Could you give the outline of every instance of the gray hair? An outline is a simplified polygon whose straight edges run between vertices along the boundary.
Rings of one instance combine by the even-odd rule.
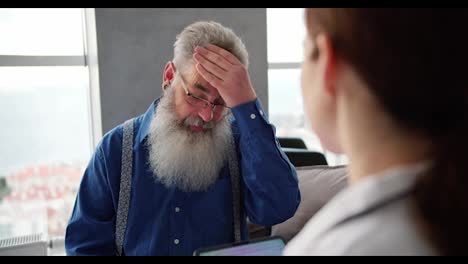
[[[185,73],[189,68],[189,66],[193,66],[193,55],[195,47],[200,46],[205,46],[209,44],[216,45],[232,53],[236,57],[237,57],[242,64],[248,67],[248,53],[242,40],[229,28],[225,27],[219,23],[212,21],[199,21],[187,26],[176,38],[174,45],[174,62],[175,66]]]

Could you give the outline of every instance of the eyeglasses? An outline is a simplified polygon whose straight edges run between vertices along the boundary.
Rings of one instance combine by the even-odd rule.
[[[209,106],[210,106],[212,115],[211,117],[217,117],[215,118],[223,117],[227,116],[230,112],[230,108],[223,104],[221,104],[213,103],[207,100],[194,95],[189,91],[184,79],[180,73],[180,72],[176,71],[176,72],[179,76],[182,82],[182,85],[186,94],[186,101],[191,105],[197,108],[201,108],[204,109]]]

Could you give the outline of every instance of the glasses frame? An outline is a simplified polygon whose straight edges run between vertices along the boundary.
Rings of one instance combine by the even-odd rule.
[[[223,118],[230,114],[230,112],[231,108],[223,104],[219,104],[211,102],[205,99],[199,97],[195,95],[190,92],[186,83],[182,75],[179,71],[176,71],[174,66],[172,62],[172,66],[174,70],[181,80],[182,86],[184,90],[187,97],[190,97],[196,100],[203,102],[205,104],[203,105],[197,106],[199,105],[194,105],[187,100],[186,100],[190,105],[204,109],[209,106],[210,106],[211,112],[211,119],[213,119],[214,115],[214,111],[215,107],[221,107],[224,109],[221,113],[221,118]]]

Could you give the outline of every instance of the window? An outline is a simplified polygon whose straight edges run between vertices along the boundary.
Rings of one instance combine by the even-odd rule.
[[[73,205],[79,182],[92,152],[92,140],[90,128],[90,87],[88,68],[85,64],[85,47],[82,9],[0,9],[0,34],[3,38],[0,42],[0,121],[3,125],[0,131],[0,216],[0,239],[38,233],[44,233],[50,237],[63,236]]]
[[[267,9],[267,30],[268,60],[269,114],[270,121],[277,127],[277,137],[299,137],[303,139],[309,149],[325,153],[329,164],[336,165],[345,163],[346,159],[341,155],[336,155],[324,151],[317,136],[311,131],[307,119],[304,115],[303,103],[300,86],[301,63],[303,58],[303,41],[306,35],[304,20],[304,8],[274,8],[272,9]]]

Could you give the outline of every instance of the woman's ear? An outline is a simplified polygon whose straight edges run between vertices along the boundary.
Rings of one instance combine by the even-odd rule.
[[[318,34],[315,39],[316,48],[318,63],[322,66],[323,82],[325,91],[328,95],[332,96],[336,96],[336,88],[337,68],[336,53],[333,46],[330,36],[323,34]]]

